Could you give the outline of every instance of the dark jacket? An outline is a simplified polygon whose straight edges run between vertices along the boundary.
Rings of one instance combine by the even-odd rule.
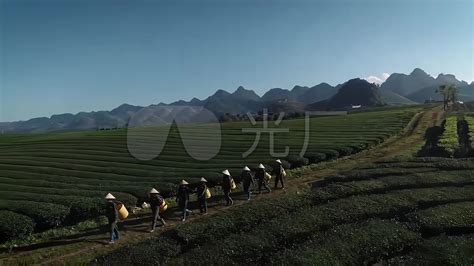
[[[177,192],[177,200],[179,204],[184,204],[188,202],[189,200],[189,195],[191,191],[189,187],[185,185],[180,185]]]
[[[257,169],[256,173],[255,174],[255,178],[260,182],[264,182],[265,180],[265,173],[266,173],[264,169]]]
[[[118,208],[118,204],[122,204],[120,202],[114,201],[107,201],[106,205],[106,209],[105,214],[108,219],[109,223],[111,223],[116,221],[119,219]]]
[[[254,184],[254,179],[253,174],[249,171],[243,171],[241,177],[242,175],[242,178],[243,186],[247,188],[251,186],[250,185]]]
[[[207,187],[205,183],[200,183],[197,188],[197,194],[198,198],[202,199],[204,198],[205,200],[205,194]]]
[[[226,175],[224,175],[222,181],[222,187],[224,191],[230,191],[231,189],[231,177]]]
[[[282,165],[277,165],[279,166],[275,168],[273,172],[274,174],[275,175],[280,178],[281,176],[282,178],[284,169]]]
[[[157,194],[152,194],[154,195],[150,195],[149,201],[151,209],[156,209],[160,207],[164,200],[164,199],[161,195]]]

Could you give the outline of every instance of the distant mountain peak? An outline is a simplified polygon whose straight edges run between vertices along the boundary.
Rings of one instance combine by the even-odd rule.
[[[468,86],[469,84],[465,81],[461,81],[457,79],[455,75],[451,74],[446,74],[440,73],[436,79],[441,84],[452,84],[459,87]]]
[[[385,104],[382,99],[378,88],[375,84],[367,82],[365,79],[355,78],[344,83],[336,94],[329,99],[311,104],[307,107],[311,110],[327,110],[350,109],[354,106],[358,106],[359,105],[364,107],[371,106],[380,106]]]
[[[321,83],[315,86],[315,87],[318,86],[328,86],[333,87],[331,85],[325,82],[321,82]]]
[[[445,78],[443,77],[452,78],[456,78],[456,76],[452,74],[448,74],[440,73],[437,77],[436,79]]]
[[[243,87],[244,86],[240,86],[231,94],[236,95],[242,94],[244,93],[253,92],[253,90],[248,90]]]
[[[295,85],[291,91],[304,90],[306,90],[310,88],[306,86],[305,86]]]
[[[364,79],[358,78],[353,78],[344,83],[342,88],[340,89],[358,89],[360,85],[361,86],[374,88],[378,88],[372,83],[371,83]]]
[[[125,103],[122,104],[111,111],[127,108],[132,107],[133,107],[132,105]]]
[[[224,90],[220,89],[219,89],[212,95],[214,96],[221,97],[230,95],[230,93]]]
[[[416,75],[425,75],[429,76],[425,71],[420,68],[415,68],[410,74],[411,76]]]
[[[381,89],[388,90],[392,91],[403,96],[409,95],[423,88],[432,86],[437,84],[437,81],[423,70],[419,68],[415,68],[409,75],[395,73],[389,76],[385,82],[381,85]]]
[[[247,90],[243,87],[243,86],[239,86],[234,93],[244,91],[249,91]]]
[[[239,99],[253,101],[261,101],[260,96],[259,96],[252,90],[248,90],[243,87],[244,86],[239,86],[232,94],[232,96],[237,98]]]
[[[143,107],[139,106],[136,106],[125,103],[124,103],[109,112],[114,115],[121,115],[119,114],[125,115],[129,113],[130,112],[135,112],[141,109]]]

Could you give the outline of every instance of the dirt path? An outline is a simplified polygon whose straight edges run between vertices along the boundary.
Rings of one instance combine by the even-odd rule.
[[[149,216],[129,220],[122,225],[127,231],[122,231],[120,241],[113,245],[107,245],[107,235],[98,230],[92,230],[79,235],[69,237],[65,240],[48,242],[43,244],[32,250],[26,251],[16,251],[6,255],[1,253],[0,265],[30,264],[51,265],[77,264],[86,262],[101,254],[105,254],[119,247],[143,241],[150,237],[155,236],[180,224],[179,213],[167,219],[167,226],[157,230],[153,233],[149,233]],[[402,134],[391,138],[376,147],[345,158],[334,161],[306,167],[292,173],[295,177],[290,180],[286,190],[277,190],[269,194],[257,195],[252,201],[247,202],[241,193],[234,196],[235,205],[249,204],[262,198],[273,197],[288,193],[296,193],[300,190],[307,189],[309,184],[321,178],[341,171],[345,171],[381,160],[397,156],[410,156],[420,148],[423,143],[423,135],[426,129],[436,123],[441,117],[439,107],[423,112],[415,116]],[[210,203],[208,215],[204,216],[194,213],[186,223],[205,217],[211,217],[216,213],[233,208],[223,206],[223,201]]]

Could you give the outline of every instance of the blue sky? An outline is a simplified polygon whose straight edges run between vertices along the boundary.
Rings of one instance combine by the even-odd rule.
[[[401,72],[408,73],[418,66],[434,76],[440,73],[453,73],[459,78],[470,81],[474,80],[474,0],[399,0],[273,1],[224,0],[214,1],[189,1],[53,0],[0,0],[1,51],[0,66],[0,121],[11,121],[60,113],[111,109],[123,103],[142,105],[208,96],[218,89],[232,91],[241,85],[260,94],[273,87],[290,88],[297,84],[311,86],[324,81],[334,85],[355,77],[381,76],[385,73]]]

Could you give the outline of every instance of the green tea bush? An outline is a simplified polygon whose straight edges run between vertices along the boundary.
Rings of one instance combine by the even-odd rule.
[[[455,117],[448,117],[446,120],[444,131],[439,141],[439,145],[448,153],[449,157],[454,157],[454,156],[456,152],[459,148],[459,144],[457,132],[457,118]]]
[[[103,199],[86,198],[79,198],[71,204],[69,213],[66,220],[67,224],[74,224],[80,221],[96,217],[104,213],[105,208],[105,204]]]
[[[291,166],[291,168],[298,168],[309,164],[309,160],[307,158],[295,155],[289,155],[285,160],[289,162]]]
[[[304,157],[308,159],[310,164],[318,163],[323,161],[326,160],[326,154],[318,152],[306,152],[304,156]]]
[[[355,153],[354,149],[350,147],[341,147],[337,149],[338,152],[341,157],[344,156],[348,156],[354,153]]]
[[[445,171],[436,171],[438,172],[417,173],[395,176],[390,175],[374,179],[370,179],[362,177],[358,181],[354,181],[354,177],[350,178],[343,176],[332,176],[332,180],[344,181],[346,182],[337,182],[331,183],[319,189],[314,190],[313,196],[316,201],[323,202],[350,196],[363,194],[384,193],[394,190],[421,188],[452,186],[457,186],[474,185],[474,177],[471,171],[457,171],[453,172]]]
[[[31,217],[36,224],[35,230],[44,230],[62,225],[63,225],[66,218],[69,213],[69,208],[62,205],[47,203],[36,202],[26,201],[15,201],[5,200],[0,202],[0,209],[8,210],[23,214]]]
[[[470,235],[454,236],[450,236],[444,235],[427,239],[417,246],[409,253],[385,260],[383,264],[398,265],[474,265],[474,234],[468,234]]]
[[[422,228],[425,232],[432,234],[437,234],[445,232],[453,233],[474,232],[474,202],[462,202],[460,203],[448,204],[420,211],[407,215],[408,219],[413,223],[415,223]]]
[[[27,216],[10,211],[0,211],[0,242],[2,242],[13,239],[18,238],[24,238],[28,236],[34,232],[35,224],[32,219]]]
[[[278,253],[277,257],[270,256],[270,260],[271,264],[284,265],[365,265],[376,263],[379,259],[412,247],[416,245],[421,239],[420,235],[410,230],[402,224],[394,221],[374,220],[357,224],[351,224],[338,226],[324,233],[317,235],[310,240],[291,248],[286,248]]]
[[[291,205],[292,201],[287,202],[284,206],[281,201],[274,205],[265,200],[265,205],[256,204],[239,206],[238,212],[222,213],[215,215],[210,219],[201,219],[195,223],[183,224],[161,236],[151,241],[172,241],[173,251],[166,251],[155,245],[157,249],[149,249],[149,242],[119,249],[115,252],[99,259],[98,264],[107,263],[113,264],[120,262],[130,264],[137,263],[141,264],[162,263],[178,264],[189,261],[199,255],[203,264],[209,263],[213,264],[234,263],[266,263],[269,259],[267,255],[276,254],[281,247],[292,247],[314,235],[338,225],[375,218],[391,218],[400,217],[419,208],[429,208],[441,204],[469,200],[474,200],[474,187],[463,188],[440,188],[400,190],[385,194],[364,195],[332,201],[328,203],[311,206],[305,197],[301,197]],[[161,252],[174,254],[172,258],[164,256],[154,255],[152,261],[148,257],[129,259],[130,255],[135,253],[134,249],[143,249],[150,253],[157,254]],[[176,255],[176,249],[181,253]],[[282,208],[289,208],[285,212]]]
[[[340,157],[340,155],[338,151],[329,149],[318,149],[318,152],[324,153],[326,155],[326,159],[329,160],[334,160]]]
[[[359,144],[351,144],[350,146],[354,151],[356,153],[361,151],[367,148],[368,145],[366,144],[361,143]]]

